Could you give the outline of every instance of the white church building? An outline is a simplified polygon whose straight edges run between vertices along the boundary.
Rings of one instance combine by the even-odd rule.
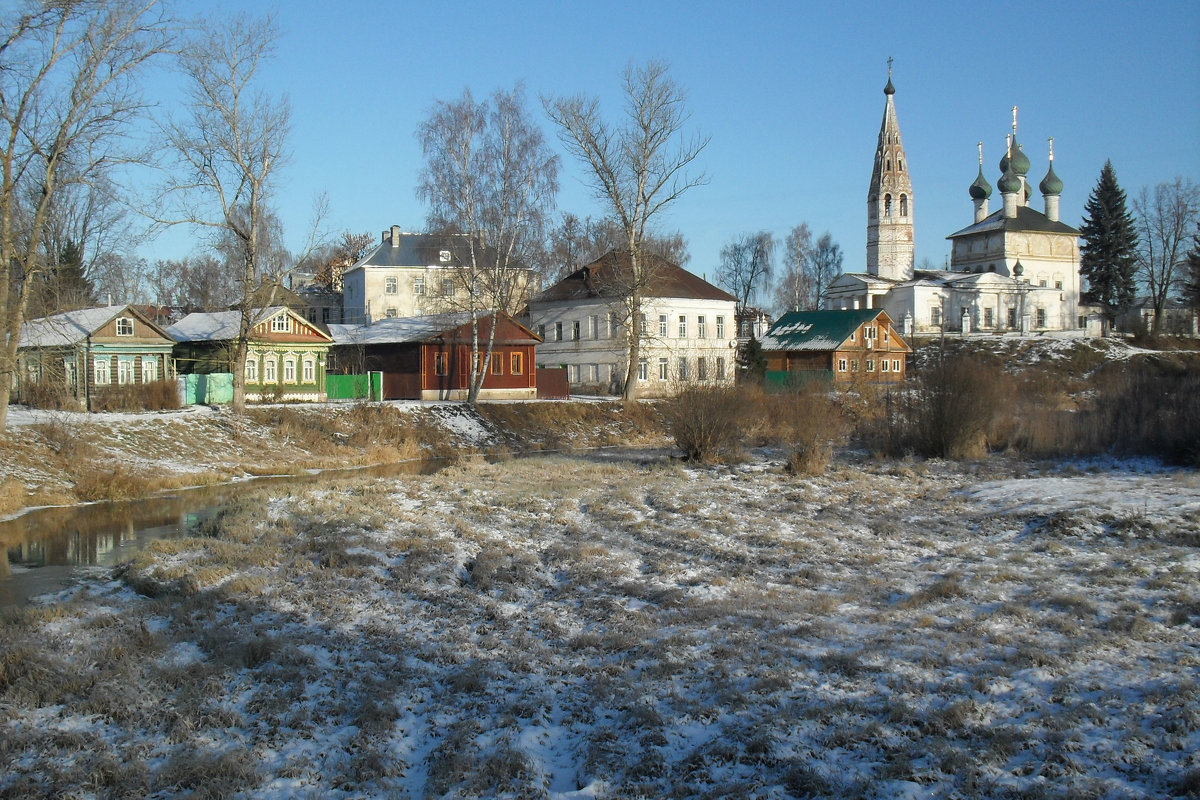
[[[1059,199],[1064,185],[1054,172],[1052,139],[1047,173],[1038,186],[1044,201],[1044,212],[1029,206],[1032,190],[1027,178],[1031,163],[1016,141],[1016,110],[1006,152],[1000,163],[1001,208],[988,212],[993,189],[983,175],[981,143],[978,173],[968,190],[974,206],[974,223],[946,237],[952,242],[949,270],[914,270],[914,194],[904,152],[894,102],[895,89],[889,71],[884,116],[879,135],[868,196],[866,272],[841,274],[828,288],[827,309],[884,308],[906,336],[946,332],[1034,332],[1073,330],[1084,326],[1080,311],[1079,231],[1059,220]]]

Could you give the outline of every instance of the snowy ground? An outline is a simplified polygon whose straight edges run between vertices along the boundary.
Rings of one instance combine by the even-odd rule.
[[[672,463],[556,457],[454,467],[441,473],[250,497],[191,539],[163,542],[116,578],[100,573],[74,591],[3,619],[0,658],[0,796],[201,797],[1160,797],[1200,791],[1200,481],[1195,472],[1160,470],[1149,464],[1078,464],[1040,472],[1020,463],[838,462],[826,476],[797,480],[763,457],[736,468],[691,468]]]

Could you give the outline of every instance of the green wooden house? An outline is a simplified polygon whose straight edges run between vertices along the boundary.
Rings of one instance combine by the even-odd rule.
[[[326,368],[328,352],[333,340],[324,325],[306,320],[295,311],[283,306],[255,310],[247,345],[248,349],[244,375],[247,402],[289,401],[324,401],[326,397]],[[166,331],[178,344],[175,351],[177,371],[182,375],[232,374],[235,346],[239,335],[240,311],[189,314]]]
[[[91,410],[109,406],[106,396],[118,392],[136,395],[140,387],[155,384],[158,391],[162,381],[173,380],[172,353],[175,342],[166,332],[132,305],[119,305],[76,310],[29,321],[23,324],[18,343],[18,363],[14,380],[15,398],[20,402]]]

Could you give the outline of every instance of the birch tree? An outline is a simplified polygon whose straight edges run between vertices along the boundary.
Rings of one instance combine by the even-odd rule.
[[[444,235],[445,248],[451,250],[456,264],[455,293],[447,301],[470,315],[472,334],[469,403],[477,402],[493,352],[500,313],[515,314],[528,300],[530,265],[543,245],[543,237],[555,204],[559,158],[546,144],[544,136],[529,114],[520,83],[511,91],[496,90],[489,101],[476,102],[468,88],[457,101],[437,101],[426,120],[416,130],[425,160],[416,195],[428,204],[427,224],[431,232]],[[490,316],[493,323],[486,327],[486,341],[480,341],[480,321]]]
[[[644,244],[658,216],[689,189],[706,182],[703,173],[692,174],[688,171],[710,140],[704,136],[683,134],[691,115],[686,108],[686,93],[670,78],[666,64],[654,60],[640,67],[629,65],[623,73],[624,119],[618,126],[603,120],[597,98],[584,95],[542,99],[546,112],[558,127],[564,146],[585,165],[593,190],[621,226],[630,266],[620,291],[620,310],[626,342],[625,400],[634,400],[637,395],[643,308],[654,281],[651,265],[656,260],[644,258]]]
[[[256,287],[261,278],[265,242],[260,240],[267,221],[277,177],[286,160],[291,114],[287,97],[271,95],[255,87],[259,69],[272,54],[278,34],[272,17],[254,18],[241,14],[216,23],[183,49],[178,63],[188,85],[185,112],[165,125],[164,136],[175,163],[163,189],[168,215],[159,221],[169,224],[190,224],[214,233],[213,241],[233,241],[236,252],[231,278],[236,285],[240,316],[238,336],[230,354],[234,386],[233,409],[240,412],[245,409],[245,365],[249,336],[254,324]]]
[[[721,249],[721,263],[717,276],[717,282],[737,298],[737,311],[740,317],[757,299],[758,293],[772,278],[776,240],[768,231],[761,231],[754,234],[748,234],[736,237]]]
[[[25,319],[31,282],[46,266],[42,239],[56,199],[65,186],[99,180],[114,166],[139,157],[125,136],[147,107],[141,98],[139,80],[146,65],[173,45],[169,22],[155,1],[127,2],[120,0],[61,0],[53,3],[29,1],[0,4],[0,326],[0,432],[5,431],[21,327]]]
[[[811,231],[805,222],[793,227],[786,237],[780,277],[776,284],[774,296],[776,309],[782,314],[794,311],[812,310],[816,307],[812,299],[814,283],[809,266],[813,257],[814,248]]]

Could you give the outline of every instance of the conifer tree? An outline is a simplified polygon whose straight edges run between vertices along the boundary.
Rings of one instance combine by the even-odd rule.
[[[1119,187],[1111,161],[1106,161],[1098,181],[1085,206],[1086,216],[1081,227],[1081,250],[1080,273],[1088,282],[1087,298],[1104,306],[1110,323],[1118,314],[1132,305],[1135,298],[1135,284],[1137,235],[1133,219],[1127,208],[1125,192]]]

